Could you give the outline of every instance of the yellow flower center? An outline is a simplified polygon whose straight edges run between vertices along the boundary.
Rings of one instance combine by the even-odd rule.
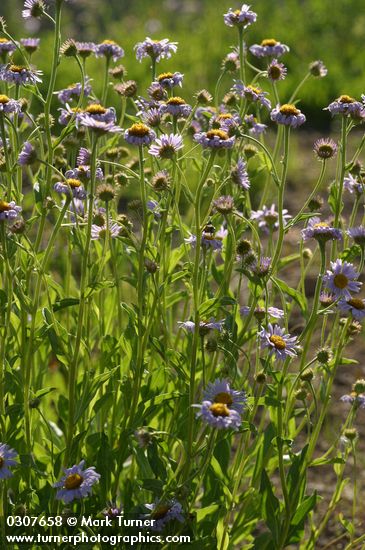
[[[333,280],[333,281],[336,287],[340,289],[345,289],[348,284],[349,280],[348,279],[343,273],[340,273],[336,275],[335,276]]]
[[[230,412],[226,404],[224,403],[213,403],[208,409],[212,412],[213,416],[217,417],[221,416],[222,417],[226,417],[230,416]]]
[[[141,123],[135,123],[129,128],[128,133],[133,136],[139,137],[143,137],[148,135],[149,133],[149,127]]]
[[[0,95],[0,102],[1,104],[5,104],[9,102],[10,100],[8,96],[4,95]]]
[[[344,103],[352,103],[356,100],[350,96],[346,95],[341,95],[338,99],[339,102]]]
[[[4,212],[10,210],[11,208],[9,204],[9,203],[6,202],[2,200],[0,200],[0,212]]]
[[[157,519],[155,520],[161,519],[166,516],[170,509],[170,506],[162,504],[161,504],[157,506],[156,506],[151,515],[152,518]]]
[[[175,96],[168,99],[167,104],[172,105],[182,105],[186,104],[185,100],[178,96]]]
[[[77,179],[71,178],[70,178],[66,180],[68,185],[72,188],[77,188],[81,186],[81,181]]]
[[[327,228],[330,226],[327,223],[323,222],[319,222],[315,224],[314,223],[313,228]]]
[[[221,120],[232,119],[233,117],[234,116],[230,113],[224,113],[220,114],[217,118],[217,120]]]
[[[80,112],[83,112],[83,109],[75,107],[70,110],[74,113]]]
[[[262,93],[262,90],[260,88],[252,86],[253,85],[248,85],[247,88],[250,90],[246,91],[246,93],[250,94],[250,92],[254,93],[258,95]]]
[[[297,115],[301,112],[292,104],[283,104],[280,108],[280,112],[285,115]]]
[[[210,130],[206,133],[206,137],[209,139],[214,139],[214,137],[217,137],[222,140],[227,140],[229,137],[227,133],[221,130],[215,129],[211,130]]]
[[[351,306],[356,309],[361,310],[365,309],[365,306],[364,301],[358,298],[353,298],[349,300],[348,301],[347,303]]]
[[[262,40],[261,45],[262,46],[274,46],[279,43],[274,39],[272,38],[270,38]]]
[[[106,109],[106,108],[99,104],[91,104],[87,106],[86,111],[87,113],[94,114],[105,114],[107,110]]]
[[[66,489],[71,490],[78,488],[82,484],[83,480],[82,476],[76,473],[68,476],[65,481],[64,486]]]
[[[25,66],[17,65],[11,65],[9,68],[10,71],[12,72],[19,73],[26,69],[26,67]]]
[[[237,16],[239,16],[241,12],[241,10],[239,9],[237,9],[233,11],[233,14]]]
[[[160,83],[162,80],[171,78],[175,75],[174,74],[170,72],[165,72],[167,73],[161,73],[157,78]]]
[[[270,336],[269,341],[274,345],[276,349],[281,350],[282,350],[286,348],[286,344],[284,340],[281,336],[277,335],[273,334],[275,335]]]
[[[107,45],[116,45],[116,42],[112,40],[104,40],[102,43],[102,44]]]
[[[1,469],[4,464],[4,459],[1,455],[0,458],[0,467]]]
[[[0,43],[5,43],[9,42],[8,39],[4,38],[0,38]]]
[[[228,406],[232,404],[233,402],[233,400],[230,394],[226,392],[221,392],[217,394],[216,394],[214,398],[214,402],[217,403],[224,404]]]

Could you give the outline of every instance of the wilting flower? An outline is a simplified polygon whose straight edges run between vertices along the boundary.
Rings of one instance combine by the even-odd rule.
[[[110,223],[109,224],[109,228],[105,225],[100,226],[95,224],[92,225],[91,230],[91,237],[93,240],[97,240],[102,238],[106,238],[109,234],[111,238],[115,238],[119,236],[121,229],[121,228],[117,223],[113,222],[112,222]]]
[[[266,317],[266,313],[271,317],[278,319],[284,318],[284,311],[278,308],[269,306],[268,308],[257,306],[254,310],[254,315],[258,320],[262,321]],[[249,315],[250,311],[251,311],[251,307],[247,306],[242,306],[240,309],[240,314],[245,316]]]
[[[270,100],[266,96],[269,94],[259,88],[251,85],[244,85],[242,81],[235,80],[235,85],[234,83],[233,90],[241,97],[243,97],[249,101],[253,102],[258,103],[265,107],[269,110],[271,109],[271,104]]]
[[[358,321],[360,321],[365,318],[365,300],[358,298],[352,298],[348,299],[340,299],[337,305],[341,312],[349,312],[353,315],[351,316]]]
[[[223,60],[222,63],[222,70],[232,73],[233,73],[239,70],[240,66],[240,64],[239,55],[237,51],[232,51],[234,52],[229,52]]]
[[[340,114],[345,115],[353,115],[357,116],[363,112],[364,108],[361,102],[357,101],[353,98],[347,95],[342,95],[327,107],[323,110],[329,110],[332,115]]]
[[[167,93],[165,89],[160,83],[156,82],[152,82],[150,86],[147,89],[148,96],[149,96],[154,103],[153,107],[154,106],[158,106],[158,102],[165,100],[167,97]]]
[[[0,221],[11,221],[16,220],[19,216],[22,209],[21,207],[17,205],[14,201],[9,202],[9,203],[3,200],[0,200]]]
[[[185,102],[185,100],[177,96],[173,96],[160,106],[160,112],[163,114],[169,114],[175,117],[187,118],[190,114],[192,110],[191,106]]]
[[[78,121],[79,125],[84,126],[88,128],[92,131],[99,135],[103,135],[107,133],[117,133],[123,131],[120,127],[114,124],[114,121],[99,120],[92,116],[87,114],[79,114]]]
[[[15,466],[18,464],[16,460],[18,456],[17,452],[12,449],[6,444],[0,442],[0,479],[6,479],[12,477],[13,473],[9,469],[9,467]]]
[[[69,178],[64,181],[57,182],[54,186],[55,191],[60,194],[64,194],[68,196],[72,196],[81,200],[86,199],[86,192],[80,180],[72,178]]]
[[[18,164],[22,166],[30,165],[34,163],[37,159],[37,155],[36,151],[30,142],[26,141],[28,142],[25,142],[21,151],[18,157]]]
[[[183,147],[183,141],[181,135],[177,134],[162,134],[151,146],[148,151],[153,156],[163,159],[170,159],[174,157],[177,151]]]
[[[357,244],[361,246],[365,246],[365,227],[363,226],[357,226],[359,227],[354,227],[349,229],[347,232],[354,241]]]
[[[35,18],[39,18],[44,14],[45,10],[45,5],[43,1],[41,0],[25,0],[24,4],[24,8],[22,12],[22,17],[25,19]]]
[[[111,40],[105,40],[101,44],[96,45],[95,55],[98,57],[103,56],[107,58],[112,58],[114,62],[120,58],[124,56],[124,50],[115,42]]]
[[[309,65],[309,71],[311,75],[317,78],[322,78],[326,76],[328,72],[327,68],[321,60],[316,60]]]
[[[277,359],[284,360],[288,357],[295,357],[297,354],[297,337],[292,337],[288,334],[285,333],[285,330],[277,325],[273,325],[269,322],[267,329],[263,328],[260,333],[262,348],[269,348],[270,355],[275,355]]]
[[[153,127],[157,127],[160,125],[161,121],[161,113],[159,108],[152,108],[145,111],[139,113],[144,123],[149,126]]]
[[[92,486],[99,481],[101,476],[95,471],[95,467],[84,468],[85,461],[83,460],[77,465],[75,465],[70,468],[64,469],[65,474],[60,481],[55,483],[53,486],[59,489],[56,494],[56,499],[68,503],[76,499],[81,499],[87,497],[92,491]]]
[[[20,40],[21,44],[28,53],[31,54],[33,53],[39,48],[40,40],[39,38],[24,38]]]
[[[34,85],[38,82],[42,82],[39,76],[43,72],[33,69],[29,69],[25,66],[9,64],[10,65],[4,65],[0,70],[0,80],[20,85],[24,85],[29,84]]]
[[[200,321],[199,326],[199,332],[200,336],[204,336],[212,330],[216,330],[219,332],[223,331],[224,320],[216,321],[213,318],[210,322]],[[192,321],[187,321],[183,322],[178,322],[178,325],[183,328],[189,332],[195,332],[195,323]]]
[[[91,55],[96,53],[96,50],[97,46],[95,43],[91,42],[81,42],[75,41],[76,46],[78,55],[82,58],[85,59]]]
[[[7,114],[10,113],[15,113],[13,112],[19,113],[21,110],[21,105],[22,107],[21,101],[17,100],[11,99],[7,96],[2,94],[0,96],[0,115],[3,113]]]
[[[166,524],[172,521],[176,520],[182,523],[184,522],[183,511],[181,504],[175,500],[171,500],[164,503],[160,502],[156,502],[151,504],[147,504],[143,505],[151,512],[147,517],[154,521],[150,528],[155,531],[160,532],[165,528]]]
[[[114,89],[120,96],[125,97],[133,97],[136,95],[137,91],[137,83],[133,80],[128,80],[126,81],[118,84],[114,86]]]
[[[275,57],[279,57],[285,53],[289,52],[289,48],[287,45],[283,44],[272,38],[262,40],[261,44],[256,44],[252,45],[249,49],[252,54],[257,57],[263,57],[268,56]]]
[[[182,83],[184,75],[179,72],[173,72],[175,73],[167,72],[165,73],[161,73],[161,74],[157,76],[157,80],[158,84],[164,88],[171,89],[177,86],[182,86]]]
[[[350,292],[359,292],[362,285],[362,283],[356,280],[359,275],[355,270],[352,264],[337,258],[336,262],[331,262],[331,270],[327,270],[327,273],[323,279],[324,286],[332,292],[335,296],[340,298],[351,299],[351,295]]]
[[[257,211],[252,210],[250,218],[258,221],[258,227],[268,234],[272,230],[277,230],[279,227],[279,215],[275,208],[275,204],[272,204],[270,208],[266,207],[265,205]],[[286,221],[292,217],[288,213],[287,209],[283,209],[283,214],[284,224],[285,226]]]
[[[250,183],[248,174],[247,169],[247,164],[242,158],[238,158],[236,165],[232,169],[230,175],[232,182],[242,188],[246,190],[250,189]]]
[[[273,81],[274,82],[285,79],[287,75],[287,69],[284,65],[284,64],[279,62],[277,59],[273,59],[267,68],[267,73],[269,80]]]
[[[304,114],[292,104],[284,104],[281,106],[277,105],[271,112],[270,116],[272,120],[278,123],[295,128],[303,124],[307,120]]]
[[[227,26],[231,27],[236,26],[246,28],[250,25],[255,22],[257,18],[257,14],[250,10],[250,6],[244,3],[241,8],[233,11],[230,7],[229,11],[224,15],[224,22]]]
[[[150,145],[156,137],[156,133],[144,124],[140,123],[134,123],[130,128],[125,131],[124,136],[125,139],[129,144],[141,146],[142,145]]]
[[[310,239],[314,239],[320,242],[325,242],[329,240],[342,240],[342,232],[340,229],[332,227],[328,222],[324,222],[318,217],[314,217],[309,220],[307,227],[302,230],[302,235],[304,242]]]
[[[225,404],[230,409],[236,410],[240,414],[242,414],[246,405],[246,395],[244,391],[239,391],[232,389],[228,380],[224,379],[217,379],[213,382],[209,382],[207,387],[203,394],[204,396],[204,400],[213,403],[218,403]]]
[[[362,194],[364,190],[364,182],[360,181],[350,173],[347,177],[344,178],[344,188],[350,192],[352,194],[354,193],[358,195]]]
[[[142,61],[142,59],[146,57],[150,57],[157,62],[164,58],[170,58],[172,54],[177,51],[177,42],[171,42],[167,39],[157,40],[153,40],[147,36],[146,39],[142,42],[137,43],[134,47],[136,51],[136,57],[138,61]]]
[[[70,85],[65,89],[56,92],[58,98],[61,103],[66,104],[74,99],[78,99],[80,97],[82,90],[82,83],[76,83]],[[84,89],[84,96],[86,97],[90,94],[91,90],[90,79],[86,78]]]
[[[224,196],[219,197],[213,201],[213,206],[216,211],[223,215],[226,215],[231,214],[234,208],[234,200],[232,196],[228,195],[224,195]]]
[[[258,122],[256,118],[255,118],[253,114],[249,114],[244,117],[244,121],[248,126],[250,135],[252,135],[256,137],[260,135],[267,130],[267,125]]]
[[[0,56],[4,56],[7,54],[14,52],[16,49],[16,44],[6,38],[0,38]]]
[[[271,258],[269,257],[260,257],[257,261],[257,259],[253,257],[252,260],[252,265],[250,265],[250,268],[252,272],[256,277],[260,278],[265,277],[270,273],[271,265]]]
[[[338,148],[336,143],[332,139],[328,138],[322,138],[315,141],[313,149],[316,154],[320,160],[324,160],[329,159],[334,157],[337,153]]]
[[[205,148],[225,148],[229,149],[233,147],[235,142],[235,136],[230,137],[225,131],[218,129],[213,129],[206,132],[199,132],[194,134],[194,140]]]

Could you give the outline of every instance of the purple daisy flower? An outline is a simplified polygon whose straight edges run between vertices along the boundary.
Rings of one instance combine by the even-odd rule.
[[[365,318],[365,300],[358,298],[351,298],[349,299],[340,299],[338,303],[338,307],[341,312],[350,312],[355,320],[360,321]]]
[[[365,244],[365,227],[363,226],[357,226],[359,227],[354,227],[349,229],[347,232],[349,236],[353,239],[355,243],[361,245],[359,246],[364,246]]]
[[[82,181],[87,181],[91,179],[91,170],[90,166],[85,165],[80,165],[73,169],[67,170],[65,173],[65,177],[68,178],[78,179]],[[104,176],[102,169],[98,166],[96,170],[95,176],[96,180],[102,180]]]
[[[268,308],[257,306],[254,311],[254,316],[261,321],[266,317],[266,311],[268,315],[276,319],[282,319],[284,316],[284,311],[278,308],[274,307],[268,307]],[[240,309],[240,314],[244,316],[250,315],[249,314],[252,309],[248,306],[242,306]]]
[[[60,481],[54,484],[53,486],[59,489],[56,494],[56,500],[63,500],[66,504],[71,502],[76,499],[81,499],[87,497],[92,491],[92,486],[99,481],[101,476],[95,471],[95,467],[84,468],[85,461],[83,460],[77,465],[75,465],[70,468],[64,469],[65,474]]]
[[[295,128],[303,124],[307,120],[304,114],[292,104],[284,104],[281,106],[278,105],[272,110],[270,115],[271,119],[279,124],[281,124]]]
[[[123,131],[119,126],[115,125],[113,121],[98,120],[94,117],[87,114],[80,114],[78,117],[78,125],[84,126],[88,128],[92,131],[99,135],[103,135],[109,133],[117,133]]]
[[[100,121],[108,123],[110,122],[114,123],[116,120],[116,112],[114,107],[107,108],[102,106],[98,103],[92,103],[87,106],[84,111],[85,115],[88,115],[94,119]]]
[[[245,98],[249,101],[260,104],[269,110],[271,109],[271,101],[267,98],[268,92],[265,92],[259,88],[251,85],[244,85],[242,81],[236,80],[235,79],[233,87],[233,91],[237,93],[241,97]]]
[[[59,194],[64,194],[68,196],[72,195],[74,197],[78,199],[82,200],[86,198],[86,192],[80,180],[72,178],[68,178],[66,181],[62,181],[58,182],[54,185],[54,190]]]
[[[239,429],[242,423],[242,419],[239,413],[235,409],[231,409],[224,403],[207,401],[203,401],[201,405],[193,405],[201,410],[196,415],[202,418],[206,423],[215,428],[220,429],[232,429],[236,430]]]
[[[351,194],[356,193],[354,194],[361,195],[364,191],[364,185],[362,181],[360,181],[350,173],[347,177],[344,178],[344,188]]]
[[[274,82],[285,79],[287,75],[287,69],[283,63],[280,63],[276,58],[271,61],[267,68],[267,75],[269,79],[273,82]]]
[[[175,500],[172,500],[164,503],[158,502],[143,505],[151,512],[148,516],[149,519],[154,521],[150,528],[154,531],[161,532],[169,522],[176,520],[183,524],[184,520],[183,511],[181,504]]]
[[[102,238],[106,238],[108,235],[108,229],[106,225],[101,226],[94,224],[93,224],[91,228],[91,237],[93,240],[97,240]],[[109,233],[111,238],[116,238],[120,235],[121,227],[115,222],[111,222],[109,225]]]
[[[24,8],[22,12],[22,16],[24,19],[39,18],[44,14],[45,9],[45,5],[43,1],[44,0],[25,0],[24,4]]]
[[[40,39],[38,38],[24,38],[20,40],[21,44],[28,53],[31,54],[35,52],[39,47],[40,43]]]
[[[167,72],[161,74],[157,76],[157,80],[158,84],[164,88],[169,89],[171,89],[177,86],[182,86],[182,83],[184,75],[179,72],[173,72],[175,73]]]
[[[39,77],[43,73],[41,71],[33,69],[28,69],[27,67],[19,65],[9,64],[10,65],[3,66],[0,70],[0,79],[9,83],[13,83],[19,85],[25,85],[27,84],[34,85],[38,82],[43,82]]]
[[[216,234],[214,226],[206,226],[202,234],[201,245],[203,248],[215,250],[221,250],[223,246],[222,242],[228,233],[228,231],[222,226],[220,230]],[[196,235],[191,234],[189,238],[184,239],[186,243],[195,246],[196,240]]]
[[[257,137],[259,136],[267,130],[267,125],[258,122],[256,118],[253,114],[249,114],[244,117],[244,122],[248,125],[249,129],[249,134],[255,136],[253,137]]]
[[[30,165],[34,163],[37,159],[37,155],[36,151],[30,142],[26,141],[18,157],[18,164],[22,166]]]
[[[148,210],[154,215],[154,218],[157,222],[161,217],[161,211],[160,206],[158,202],[154,200],[148,200],[146,204]]]
[[[156,133],[144,124],[140,123],[134,123],[130,128],[125,131],[124,136],[125,139],[129,144],[141,146],[144,145],[149,146],[156,137]]]
[[[318,217],[314,217],[309,220],[307,227],[302,230],[302,235],[304,242],[310,239],[314,239],[318,241],[325,242],[329,240],[342,240],[342,232],[340,229],[332,227],[328,222],[324,222]]]
[[[167,99],[167,93],[164,87],[158,82],[152,82],[150,86],[147,89],[148,96],[149,96],[156,106],[156,102],[159,102]]]
[[[235,141],[235,136],[229,137],[228,133],[220,129],[213,129],[206,132],[199,132],[194,134],[194,140],[205,148],[231,149],[234,145]]]
[[[250,6],[244,3],[241,8],[242,9],[233,10],[229,7],[229,11],[223,15],[225,24],[230,27],[238,26],[239,27],[246,28],[250,25],[255,22],[257,18],[257,14],[250,10]]]
[[[297,354],[297,337],[292,337],[288,334],[285,333],[285,330],[277,325],[273,325],[269,322],[267,329],[262,329],[259,334],[261,338],[261,344],[262,348],[269,348],[270,355],[275,355],[277,359],[284,360],[288,357],[295,357]]]
[[[239,157],[236,164],[232,169],[230,174],[232,182],[240,187],[246,190],[250,189],[250,183],[248,174],[247,169],[247,165],[245,161],[240,157]]]
[[[161,121],[161,114],[159,108],[152,108],[145,111],[139,113],[143,122],[147,125],[153,127],[157,127],[160,125]]]
[[[0,56],[4,56],[15,51],[16,49],[16,44],[6,38],[0,38]]]
[[[10,201],[9,203],[3,200],[0,200],[0,221],[11,221],[15,220],[19,217],[22,210],[23,209],[14,202],[15,201]]]
[[[136,56],[137,60],[141,62],[144,57],[149,57],[157,62],[164,58],[169,59],[171,55],[177,51],[177,42],[171,42],[167,39],[157,40],[153,40],[147,36],[146,39],[142,42],[137,43],[134,47],[136,52]]]
[[[257,211],[251,211],[251,215],[250,218],[258,221],[258,227],[268,234],[272,230],[277,230],[279,227],[279,215],[275,208],[275,204],[272,204],[270,208],[266,207],[265,205]],[[283,214],[284,224],[285,226],[286,221],[292,217],[288,213],[287,209],[283,209]]]
[[[124,56],[124,50],[115,42],[111,40],[104,40],[102,43],[97,45],[95,51],[95,56],[99,57],[103,56],[107,58],[112,58],[115,63],[119,59]]]
[[[81,42],[75,41],[76,46],[78,55],[84,59],[85,59],[91,55],[96,53],[96,50],[97,46],[95,43],[91,42]]]
[[[12,477],[13,473],[8,469],[18,464],[17,460],[18,456],[17,452],[4,443],[0,443],[0,479],[6,479]]]
[[[183,141],[181,135],[177,134],[162,134],[151,146],[148,151],[150,154],[161,159],[172,159],[175,155],[177,151],[183,147]]]
[[[254,263],[250,268],[253,274],[258,277],[261,278],[261,277],[265,277],[269,274],[271,266],[271,257],[262,257]]]
[[[87,148],[83,147],[82,146],[79,150],[78,155],[76,161],[77,166],[83,166],[90,165],[91,159],[91,153]]]
[[[341,397],[340,400],[345,403],[350,403],[351,405],[355,403],[360,408],[365,408],[365,394],[358,394],[355,392],[351,392],[351,394],[346,394]]]
[[[161,114],[169,114],[172,116],[182,118],[187,118],[191,114],[192,108],[190,105],[185,102],[185,100],[177,96],[173,96],[160,106],[160,110]]]
[[[111,502],[108,502],[106,507],[103,511],[102,513],[107,517],[112,520],[122,515],[123,511],[123,507],[118,505],[114,502],[109,501]]]
[[[210,322],[200,321],[199,326],[199,333],[202,337],[212,330],[216,330],[219,332],[223,331],[224,320],[218,321],[213,320],[212,318]],[[192,321],[188,321],[184,322],[178,322],[177,324],[189,332],[194,333],[195,331],[195,323]]]
[[[18,100],[11,99],[6,95],[1,94],[0,97],[0,115],[3,113],[7,114],[12,113],[19,113],[21,110],[21,102]]]
[[[82,91],[82,83],[76,83],[70,85],[65,89],[56,92],[58,99],[61,103],[66,104],[75,99],[79,99]],[[84,91],[84,96],[87,97],[91,92],[90,78],[86,78],[85,82]]]
[[[236,410],[240,414],[242,414],[245,408],[247,399],[244,391],[238,391],[232,389],[228,380],[224,379],[217,379],[213,382],[209,382],[207,388],[203,393],[204,401],[209,401],[212,403],[218,403],[225,404],[230,409]]]
[[[352,115],[357,116],[363,114],[364,107],[361,102],[357,101],[353,98],[347,95],[342,95],[327,107],[323,110],[329,110],[332,115],[340,114],[343,115]]]
[[[332,139],[328,138],[322,138],[317,140],[316,140],[314,144],[313,149],[317,156],[319,160],[326,160],[334,157],[337,153],[338,148],[336,143]]]
[[[323,279],[324,286],[328,289],[338,298],[351,299],[351,295],[350,292],[359,292],[362,285],[362,283],[356,280],[360,274],[356,272],[352,264],[337,258],[336,262],[331,262],[331,270],[328,270]]]
[[[240,117],[238,113],[223,112],[213,116],[210,122],[210,126],[213,128],[221,128],[228,133],[229,129],[236,126],[240,125],[242,122]]]
[[[249,49],[252,54],[257,57],[263,57],[268,56],[277,58],[286,53],[290,50],[288,46],[272,38],[262,40],[261,44],[256,44],[252,45]]]
[[[322,78],[326,76],[328,72],[327,68],[321,60],[317,60],[309,64],[309,70],[310,74],[316,78]]]
[[[58,119],[59,124],[64,126],[68,125],[68,124],[73,117],[79,118],[80,114],[84,111],[80,108],[72,108],[68,105],[66,103],[66,108],[62,108],[58,109],[60,111],[60,115]]]

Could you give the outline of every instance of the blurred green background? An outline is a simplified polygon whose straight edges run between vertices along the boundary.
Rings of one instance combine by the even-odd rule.
[[[222,58],[236,42],[236,30],[225,26],[222,15],[230,8],[240,7],[241,3],[230,0],[73,0],[64,5],[63,38],[72,37],[78,40],[100,41],[107,38],[116,40],[125,50],[126,56],[122,61],[128,71],[128,78],[137,80],[141,91],[148,85],[150,76],[148,61],[137,63],[132,47],[147,35],[157,39],[166,37],[179,43],[178,53],[170,60],[160,64],[160,70],[177,70],[185,74],[183,97],[189,99],[196,90],[205,87],[213,93],[215,82],[219,74]],[[329,113],[320,110],[334,98],[343,93],[358,97],[365,91],[364,78],[365,55],[363,47],[365,40],[365,12],[363,0],[258,0],[250,4],[258,14],[257,23],[250,28],[247,37],[249,45],[271,36],[289,45],[292,50],[283,59],[288,68],[288,77],[286,81],[279,83],[281,100],[287,99],[290,93],[305,73],[310,62],[316,59],[322,59],[328,68],[328,76],[320,81],[312,79],[301,91],[301,107],[308,117],[307,128],[324,129],[330,125]],[[0,0],[0,12],[7,20],[9,29],[18,38],[25,36],[42,36],[42,50],[34,56],[34,62],[47,74],[50,65],[52,50],[51,26],[47,20],[24,22],[21,17],[23,2],[19,0]],[[62,61],[63,69],[57,82],[57,90],[79,78],[74,62],[67,59]],[[96,87],[101,86],[101,59],[90,62],[88,69]],[[222,89],[229,88],[229,81],[227,77]]]

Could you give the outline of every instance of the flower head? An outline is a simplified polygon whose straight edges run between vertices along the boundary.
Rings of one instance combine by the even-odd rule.
[[[70,85],[66,88],[57,92],[57,96],[60,102],[64,104],[68,103],[74,99],[79,99],[82,91],[82,83],[75,83]],[[84,96],[87,97],[91,92],[90,79],[87,78],[85,83],[84,90]]]
[[[14,52],[16,49],[16,44],[6,38],[0,38],[0,55],[4,57],[8,54]]]
[[[273,57],[279,57],[285,53],[289,52],[289,48],[287,45],[283,44],[272,38],[262,40],[261,44],[256,44],[252,45],[249,49],[252,54],[257,57],[266,57],[264,56]]]
[[[270,355],[275,355],[277,359],[284,360],[288,357],[295,357],[297,354],[297,338],[285,333],[285,330],[277,325],[273,325],[269,322],[267,329],[263,328],[260,333],[262,348],[269,348]]]
[[[177,86],[182,86],[182,83],[184,75],[179,72],[173,72],[175,73],[167,72],[166,73],[162,73],[157,76],[157,80],[158,84],[164,88],[169,89],[171,89]]]
[[[266,96],[269,94],[259,88],[251,85],[244,85],[240,80],[234,80],[235,83],[233,87],[233,91],[237,93],[240,97],[244,97],[248,101],[260,104],[269,110],[271,109],[271,104],[270,100]]]
[[[65,195],[74,197],[78,199],[82,200],[86,198],[86,192],[80,180],[72,178],[68,178],[66,181],[62,181],[58,182],[54,185],[54,189],[57,193],[61,194],[65,194]]]
[[[117,238],[121,231],[121,227],[115,222],[109,223],[109,228],[105,225],[100,226],[94,223],[91,228],[91,236],[92,240],[96,240],[106,238],[109,234],[111,238]]]
[[[181,135],[177,134],[162,134],[151,146],[148,151],[150,154],[161,159],[172,159],[175,155],[177,151],[183,147],[183,141]]]
[[[160,112],[163,114],[169,114],[175,117],[187,118],[190,114],[192,110],[191,106],[185,102],[185,100],[177,96],[173,96],[160,106]]]
[[[34,85],[38,82],[42,82],[39,77],[43,72],[33,69],[28,69],[26,66],[10,64],[8,65],[4,65],[0,70],[0,80],[20,85],[24,85],[29,84]]]
[[[271,112],[270,116],[272,120],[278,123],[295,128],[303,124],[307,120],[304,114],[292,104],[284,104],[281,106],[277,105]]]
[[[337,258],[336,262],[331,262],[331,270],[328,270],[323,279],[324,286],[328,289],[338,298],[352,299],[350,292],[359,292],[362,283],[356,280],[359,275],[355,270],[352,264]]]
[[[337,153],[338,148],[336,143],[332,139],[328,138],[322,138],[315,141],[313,149],[320,161],[321,160],[326,160],[334,157]]]
[[[5,479],[9,478],[13,476],[12,472],[8,468],[17,465],[17,460],[18,456],[17,452],[12,449],[7,445],[3,443],[0,443],[0,479]]]
[[[343,298],[338,301],[338,307],[341,312],[350,312],[355,320],[360,321],[365,318],[365,299],[355,298],[345,299]]]
[[[247,125],[249,129],[249,133],[255,137],[259,136],[266,131],[267,127],[267,125],[258,122],[256,118],[253,114],[249,114],[244,117],[244,121]]]
[[[354,391],[349,394],[344,394],[346,395],[341,396],[340,400],[345,403],[350,403],[351,405],[355,404],[357,408],[358,407],[361,408],[365,408],[365,394],[358,394]]]
[[[21,110],[21,105],[22,107],[21,101],[17,100],[11,99],[6,95],[1,94],[0,97],[0,115],[3,113],[7,114],[12,113],[19,113]]]
[[[266,308],[265,307],[257,306],[254,310],[254,315],[260,322],[264,320],[266,316],[266,313],[271,317],[278,319],[284,318],[284,311],[278,308],[270,306]],[[248,306],[244,306],[240,308],[240,314],[246,316],[250,314],[251,308]]]
[[[242,423],[242,419],[239,413],[234,409],[228,407],[226,403],[214,402],[204,400],[201,405],[194,405],[199,408],[197,416],[202,418],[206,423],[215,428],[220,429],[230,429],[238,430]]]
[[[0,221],[8,221],[12,222],[18,218],[22,210],[23,209],[14,202],[15,201],[10,201],[9,203],[3,200],[0,200]]]
[[[220,230],[216,233],[214,226],[209,223],[204,229],[202,233],[201,246],[205,249],[211,249],[215,251],[222,249],[222,241],[227,234],[227,230],[222,226]],[[196,235],[191,234],[189,238],[184,239],[186,243],[188,243],[195,247],[196,241]]]
[[[311,75],[317,78],[322,78],[326,76],[328,72],[327,68],[321,60],[316,60],[309,65],[309,71]]]
[[[357,177],[354,177],[350,172],[347,177],[344,178],[344,188],[352,194],[354,193],[359,196],[360,195],[364,192],[364,184],[362,180],[357,179]]]
[[[363,226],[357,226],[359,227],[354,227],[349,229],[347,232],[354,241],[357,244],[363,247],[365,246],[365,227]]]
[[[220,129],[213,129],[206,132],[198,132],[194,134],[194,140],[205,148],[210,148],[214,149],[217,148],[221,149],[223,148],[230,149],[234,146],[235,140],[235,136],[229,137],[228,133]]]
[[[104,56],[104,57],[113,59],[114,62],[124,56],[124,50],[115,42],[111,40],[105,40],[96,46],[95,51],[95,55],[98,57]]]
[[[307,227],[302,230],[302,235],[304,242],[310,239],[314,239],[320,242],[325,242],[329,240],[342,240],[342,232],[340,229],[332,227],[328,222],[324,222],[318,217],[314,217],[309,220]]]
[[[39,48],[40,40],[39,38],[24,38],[20,40],[21,44],[28,53],[31,54],[33,53]]]
[[[158,532],[161,532],[169,522],[176,520],[182,523],[184,522],[183,511],[181,504],[175,500],[163,502],[157,502],[150,504],[145,504],[145,507],[150,511],[149,518],[154,521],[151,529]]]
[[[142,59],[146,57],[150,57],[157,62],[164,58],[170,58],[172,54],[177,51],[177,42],[171,42],[167,39],[157,40],[153,40],[147,36],[146,39],[142,42],[137,43],[134,47],[136,51],[136,56],[138,61],[142,61]]]
[[[275,208],[275,204],[272,204],[270,208],[264,205],[262,208],[257,211],[251,211],[251,219],[258,221],[258,227],[266,233],[268,233],[273,230],[277,230],[279,227],[279,215]],[[286,221],[291,218],[286,209],[283,209],[283,214],[284,224],[285,226]]]
[[[224,22],[227,26],[232,27],[236,26],[246,28],[250,25],[255,22],[257,18],[257,14],[250,10],[250,6],[244,3],[241,8],[242,9],[233,10],[230,8],[228,12],[224,16]]]
[[[225,404],[230,409],[236,410],[240,414],[242,414],[246,405],[246,396],[245,392],[232,389],[229,381],[225,379],[217,379],[213,382],[209,382],[207,387],[204,392],[204,400],[213,403],[218,403]]]
[[[245,161],[240,157],[239,157],[235,166],[231,169],[230,176],[233,183],[246,190],[250,189],[250,182],[247,170],[247,165]]]
[[[156,137],[156,133],[144,124],[140,123],[134,123],[130,128],[125,131],[124,136],[125,139],[129,144],[141,146],[142,145],[150,145]]]
[[[279,62],[277,59],[273,59],[267,68],[267,75],[269,79],[273,82],[274,82],[285,79],[287,75],[287,69],[284,65],[284,64]]]
[[[204,336],[212,330],[216,330],[220,332],[223,330],[224,320],[220,321],[216,321],[212,318],[210,322],[200,321],[199,326],[199,332],[200,336]],[[178,322],[178,325],[183,328],[189,332],[195,332],[195,323],[192,321],[188,321],[184,322]]]
[[[347,95],[342,95],[331,103],[323,110],[329,110],[332,115],[340,114],[345,116],[350,115],[357,116],[364,112],[364,107],[362,103]]]
[[[91,42],[80,42],[76,41],[77,54],[82,58],[85,59],[91,55],[96,53],[96,50],[97,46],[95,43]]]
[[[100,136],[109,133],[117,133],[123,131],[120,127],[115,124],[113,120],[108,121],[104,120],[100,120],[88,114],[81,113],[78,118],[78,123],[80,126],[84,126],[88,128],[96,134]]]
[[[84,469],[85,461],[83,460],[77,465],[75,465],[70,468],[64,469],[65,474],[60,481],[54,484],[54,487],[59,489],[56,494],[56,500],[62,500],[66,503],[69,503],[76,499],[81,499],[87,497],[92,491],[92,486],[99,481],[101,475],[95,472],[95,467],[91,467]]]
[[[37,159],[37,155],[36,151],[30,142],[25,142],[21,151],[18,157],[18,164],[22,166],[30,165],[34,163]]]
[[[24,4],[24,8],[22,12],[22,16],[24,19],[39,18],[44,14],[45,10],[45,5],[43,1],[44,0],[25,0]]]

